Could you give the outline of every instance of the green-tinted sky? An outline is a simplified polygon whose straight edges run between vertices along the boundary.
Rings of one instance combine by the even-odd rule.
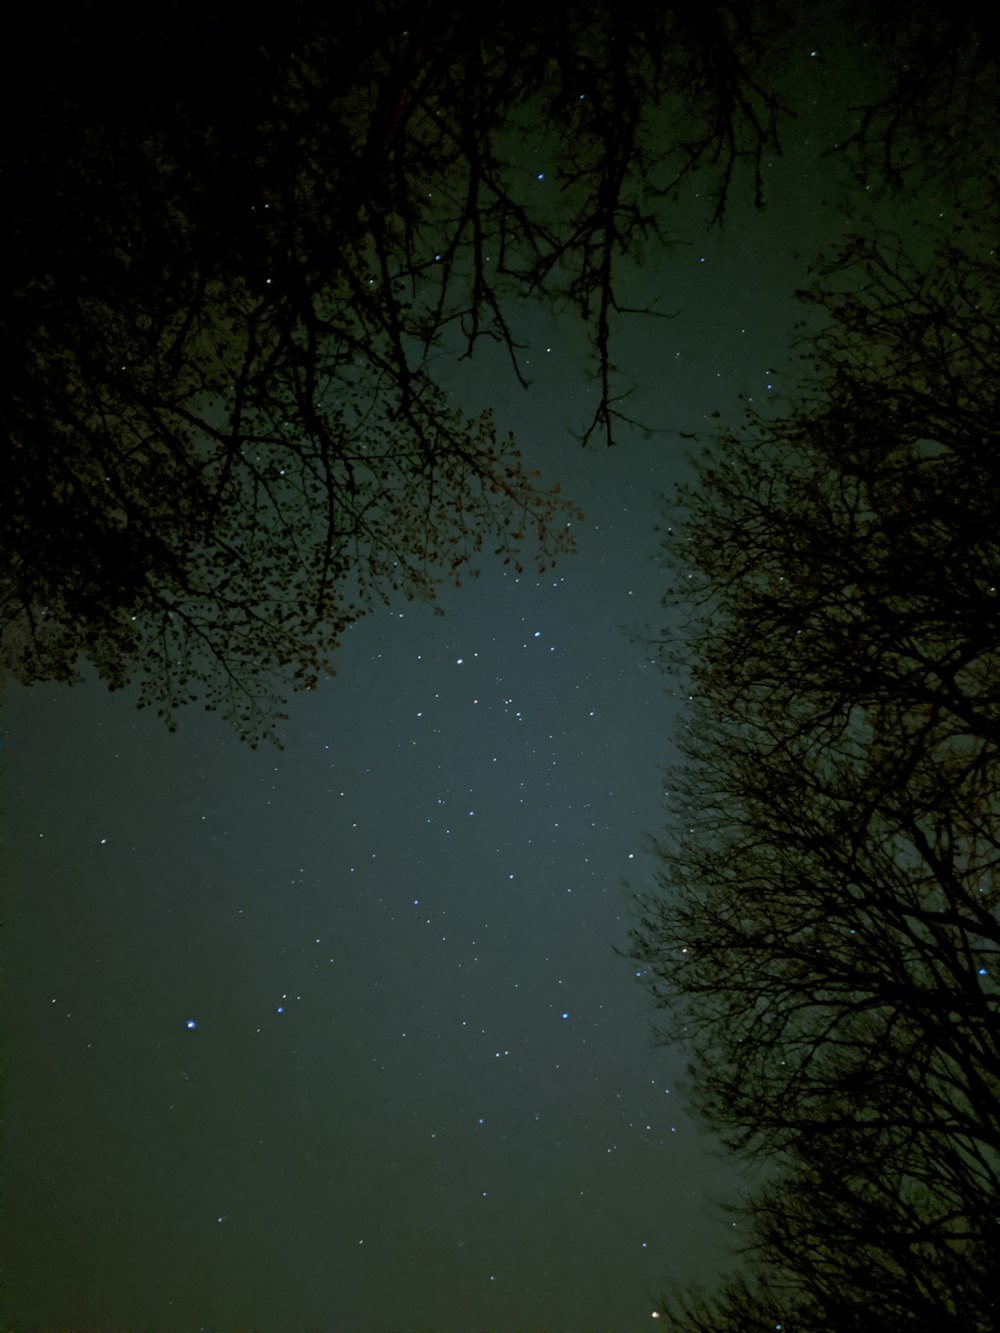
[[[613,950],[625,943],[632,889],[651,887],[656,867],[647,845],[667,817],[659,766],[671,759],[670,733],[684,702],[630,633],[659,625],[663,578],[656,560],[660,493],[685,473],[683,431],[739,419],[738,393],[778,397],[789,382],[793,292],[817,247],[836,235],[829,142],[809,126],[826,75],[804,39],[794,79],[817,90],[783,157],[767,167],[768,211],[757,216],[738,187],[726,230],[706,238],[685,213],[673,253],[649,257],[634,286],[678,317],[634,323],[622,333],[616,358],[637,383],[636,412],[665,433],[581,454],[566,430],[584,423],[588,403],[576,326],[535,315],[525,324],[533,386],[523,393],[498,363],[476,362],[455,385],[470,408],[493,402],[526,454],[586,510],[577,556],[541,579],[491,569],[447,600],[444,619],[406,605],[372,617],[347,634],[334,680],[290,705],[284,752],[246,750],[218,720],[183,714],[177,735],[98,685],[7,690],[4,711],[5,960],[4,1317],[10,1328],[240,1329],[650,1329],[653,1299],[669,1282],[711,1278],[725,1263],[732,1232],[714,1202],[733,1198],[739,1180],[683,1109],[684,1052],[651,1043],[647,999],[631,965]]]

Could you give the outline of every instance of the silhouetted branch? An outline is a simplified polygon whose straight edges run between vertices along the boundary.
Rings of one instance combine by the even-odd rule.
[[[644,899],[633,942],[657,1002],[672,1016],[668,1033],[691,1045],[696,1103],[733,1149],[766,1155],[776,1175],[749,1205],[754,1249],[783,1328],[863,1329],[877,1303],[880,1329],[992,1329],[1000,1222],[997,1188],[1000,1141],[1000,528],[1000,266],[971,236],[969,249],[949,248],[926,273],[866,240],[853,244],[812,297],[832,319],[810,343],[802,402],[707,451],[698,488],[684,495],[687,520],[671,544],[677,604],[688,608],[690,623],[671,660],[691,695],[678,744],[684,760],[674,776],[677,830],[663,843],[662,891]],[[733,1313],[749,1296],[738,1285],[694,1327],[743,1328]]]

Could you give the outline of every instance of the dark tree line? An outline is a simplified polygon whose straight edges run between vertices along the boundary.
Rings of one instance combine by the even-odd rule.
[[[925,272],[890,245],[861,239],[847,248],[812,298],[830,318],[811,343],[807,387],[786,412],[719,441],[702,460],[699,486],[683,497],[687,518],[668,539],[680,603],[694,608],[685,633],[664,650],[691,683],[674,790],[676,824],[663,846],[663,892],[647,898],[633,940],[658,1002],[672,1014],[669,1031],[690,1044],[694,1100],[730,1146],[769,1165],[746,1210],[751,1271],[713,1301],[669,1306],[678,1328],[819,1330],[993,1330],[1000,1319],[1000,388],[1000,261],[988,235],[945,245]]]

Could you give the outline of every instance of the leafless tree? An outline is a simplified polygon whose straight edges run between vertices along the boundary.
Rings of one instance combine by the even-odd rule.
[[[738,1285],[677,1327],[744,1328],[735,1314],[763,1292],[782,1328],[845,1330],[871,1328],[924,1329],[995,1328],[1000,1227],[1000,367],[1000,266],[995,251],[972,234],[922,271],[887,241],[856,240],[830,268],[812,298],[830,318],[809,348],[807,380],[793,405],[706,450],[699,486],[684,497],[687,519],[669,538],[678,602],[694,607],[686,631],[664,648],[691,695],[674,782],[676,826],[663,845],[662,888],[643,903],[633,943],[674,1036],[691,1043],[694,1099],[731,1147],[766,1160],[773,1174],[746,1210],[763,1286]]]

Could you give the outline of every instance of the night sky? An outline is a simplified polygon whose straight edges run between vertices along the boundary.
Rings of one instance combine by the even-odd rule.
[[[408,603],[374,614],[347,633],[332,681],[290,702],[283,751],[246,749],[222,721],[190,711],[176,733],[98,683],[6,689],[3,719],[5,906],[4,1317],[10,1328],[650,1330],[654,1299],[672,1283],[713,1280],[728,1264],[734,1232],[719,1205],[737,1197],[741,1178],[684,1108],[684,1051],[653,1042],[648,999],[624,948],[636,892],[655,882],[650,840],[664,826],[671,731],[684,704],[642,637],[663,623],[656,523],[671,521],[658,496],[686,474],[684,432],[740,421],[739,395],[780,398],[792,368],[791,328],[802,313],[791,298],[818,247],[837,236],[841,216],[820,203],[841,176],[807,110],[767,177],[768,209],[757,215],[739,182],[725,230],[705,236],[696,200],[677,219],[678,246],[633,274],[635,291],[678,317],[629,323],[617,343],[617,361],[638,385],[632,408],[661,433],[583,452],[567,432],[585,424],[589,399],[579,327],[554,315],[523,316],[532,386],[522,392],[498,360],[478,359],[452,382],[469,409],[492,403],[528,458],[584,508],[578,554],[541,578],[486,565],[481,578],[443,596],[444,617]],[[793,75],[802,89],[822,66],[804,42]]]

